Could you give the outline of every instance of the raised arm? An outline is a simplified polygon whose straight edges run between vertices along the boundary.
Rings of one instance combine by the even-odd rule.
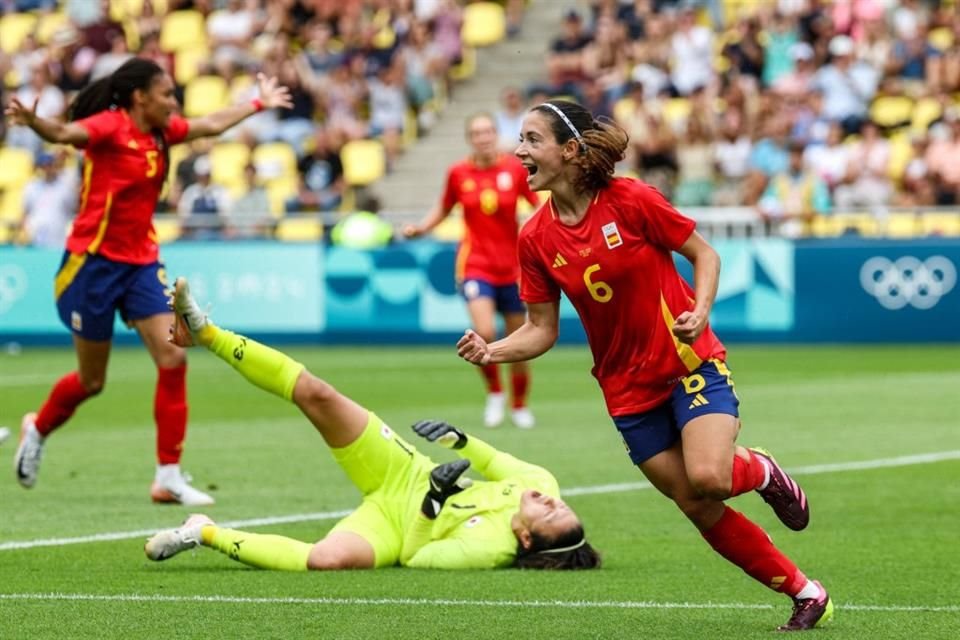
[[[449,214],[451,209],[444,207],[442,201],[437,201],[428,213],[419,224],[413,225],[408,225],[403,228],[403,235],[408,238],[414,238],[419,237],[428,233],[441,223]]]
[[[55,144],[66,144],[82,147],[89,141],[89,135],[86,129],[82,126],[73,122],[67,123],[38,117],[36,111],[39,98],[35,99],[32,105],[29,109],[18,100],[14,95],[4,113],[10,120],[12,124],[26,126],[30,128],[46,141]]]
[[[259,73],[257,77],[258,88],[260,97],[246,104],[233,105],[203,117],[189,119],[189,130],[185,140],[191,140],[202,137],[218,135],[250,116],[264,109],[283,108],[292,108],[291,94],[286,86],[278,86],[276,78]]]
[[[489,344],[473,330],[467,330],[462,338],[457,342],[458,355],[469,362],[480,365],[526,361],[535,358],[549,350],[556,342],[559,332],[559,301],[528,305],[527,319],[523,325],[507,337]]]

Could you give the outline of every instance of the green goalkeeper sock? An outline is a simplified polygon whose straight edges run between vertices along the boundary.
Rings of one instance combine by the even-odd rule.
[[[288,401],[292,399],[293,390],[299,375],[305,366],[280,352],[239,334],[217,327],[207,348],[233,367],[250,382],[263,389]],[[214,326],[209,324],[205,329]]]
[[[213,548],[246,565],[262,569],[290,571],[308,571],[307,561],[313,545],[308,543],[277,535],[263,534],[256,534],[209,525],[205,525],[201,531],[203,545]]]

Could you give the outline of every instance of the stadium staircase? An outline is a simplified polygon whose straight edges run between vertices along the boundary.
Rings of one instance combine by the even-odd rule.
[[[455,84],[449,101],[438,120],[428,133],[400,157],[391,172],[372,187],[383,203],[383,214],[397,224],[418,221],[440,196],[448,166],[466,155],[468,149],[464,136],[464,119],[470,114],[479,110],[496,111],[501,89],[509,84],[525,88],[530,82],[544,79],[545,57],[550,41],[559,30],[562,11],[554,0],[538,0],[527,5],[521,34],[505,39],[489,47],[477,50],[476,71],[470,78]]]

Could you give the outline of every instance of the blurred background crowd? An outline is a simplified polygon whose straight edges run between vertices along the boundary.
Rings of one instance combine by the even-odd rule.
[[[276,76],[293,91],[294,107],[288,111],[259,113],[216,140],[176,146],[162,208],[177,215],[157,217],[160,237],[259,237],[282,233],[280,222],[306,212],[339,212],[375,207],[365,190],[391,171],[411,145],[430,144],[429,133],[478,63],[466,31],[487,14],[502,22],[501,38],[541,38],[548,49],[541,79],[533,84],[502,78],[496,115],[504,151],[513,151],[525,109],[550,97],[569,97],[622,124],[632,139],[622,170],[658,186],[680,209],[744,207],[782,233],[796,236],[828,223],[835,212],[856,212],[867,225],[903,208],[953,206],[960,194],[960,13],[954,0],[503,0],[497,3],[453,0],[0,0],[0,103],[14,95],[46,117],[61,117],[74,92],[90,81],[109,73],[134,54],[151,58],[171,72],[186,117],[205,115],[229,103],[253,99],[257,71]],[[78,158],[64,150],[46,147],[29,128],[0,126],[0,240],[59,246],[76,205]],[[556,17],[552,34],[522,30],[529,2],[547,4]],[[325,223],[314,218],[304,224],[316,232]],[[380,198],[389,210],[389,193]]]

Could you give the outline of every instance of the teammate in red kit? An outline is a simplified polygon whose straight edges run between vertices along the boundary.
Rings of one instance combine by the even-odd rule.
[[[60,318],[72,332],[79,368],[59,379],[38,412],[23,416],[20,444],[14,458],[17,481],[27,489],[36,483],[45,437],[69,419],[78,405],[104,388],[116,312],[138,332],[159,371],[153,412],[157,427],[157,469],[150,496],[154,501],[199,505],[213,504],[213,498],[191,486],[179,467],[187,419],[185,351],[168,341],[173,315],[167,307],[164,266],[159,260],[157,238],[151,221],[167,172],[170,145],[220,133],[259,110],[291,106],[289,91],[262,75],[258,77],[260,97],[250,103],[232,106],[201,118],[187,120],[178,116],[173,80],[156,64],[143,58],[131,58],[112,74],[85,87],[71,104],[68,123],[43,119],[36,115],[36,102],[28,107],[13,97],[5,113],[14,123],[29,126],[46,141],[85,149],[79,208],[55,282],[55,294]]]
[[[472,156],[450,167],[443,197],[419,225],[407,227],[404,232],[407,237],[418,237],[433,229],[460,203],[467,232],[458,252],[456,277],[466,301],[474,330],[490,342],[496,337],[496,312],[503,315],[506,334],[510,334],[523,324],[526,310],[519,297],[517,247],[518,230],[517,205],[521,198],[536,207],[540,201],[527,184],[525,170],[517,158],[498,152],[498,138],[493,116],[479,112],[467,119],[467,139],[472,147]],[[518,428],[533,428],[535,420],[527,405],[530,377],[528,365],[522,361],[511,365],[512,399],[511,419]],[[485,427],[496,427],[504,420],[505,400],[496,363],[482,366],[488,392],[484,416]]]
[[[522,297],[528,306],[528,319],[522,327],[504,339],[491,343],[471,330],[457,343],[460,356],[475,364],[523,361],[539,356],[553,346],[557,337],[560,292],[567,294],[582,320],[594,358],[593,373],[602,388],[609,412],[626,445],[631,459],[657,489],[675,502],[717,552],[763,584],[794,599],[793,615],[780,630],[807,630],[830,619],[834,609],[821,583],[809,580],[773,543],[761,528],[723,503],[726,499],[756,489],[786,526],[796,531],[807,527],[810,512],[805,494],[766,451],[735,445],[739,430],[738,401],[725,360],[726,351],[707,323],[717,289],[720,264],[716,252],[695,230],[694,222],[678,213],[657,190],[637,180],[613,177],[615,164],[623,157],[628,135],[611,121],[597,120],[579,104],[555,100],[534,107],[525,117],[517,155],[527,170],[530,189],[551,191],[551,198],[522,229],[519,241]],[[694,265],[694,289],[680,277],[671,252],[677,251]]]

